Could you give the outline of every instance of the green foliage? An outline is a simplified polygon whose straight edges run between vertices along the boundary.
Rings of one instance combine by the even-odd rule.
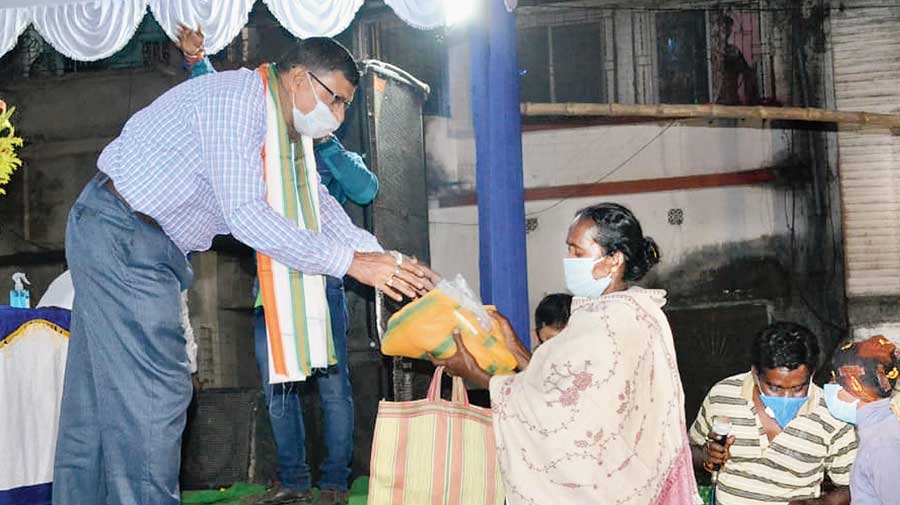
[[[16,148],[21,147],[23,143],[23,139],[15,136],[15,130],[11,122],[11,117],[15,111],[15,107],[7,109],[5,102],[0,99],[0,195],[6,194],[3,186],[8,183],[12,174],[22,163],[16,153]]]

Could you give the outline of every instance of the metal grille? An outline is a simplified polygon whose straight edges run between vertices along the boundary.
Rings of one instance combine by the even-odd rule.
[[[760,23],[760,16],[758,12],[748,11],[709,11],[709,36],[710,44],[709,53],[712,102],[730,105],[751,105],[759,103],[760,97],[757,67],[759,63],[761,42]]]
[[[708,88],[708,74],[706,28],[705,12],[699,11],[672,13],[662,16],[656,16],[657,50],[659,82],[659,100],[663,103],[704,103],[709,101]]]
[[[368,167],[379,176],[380,190],[375,202],[364,210],[351,205],[348,210],[355,222],[372,231],[386,249],[395,249],[416,256],[423,261],[429,261],[428,214],[422,105],[425,98],[424,89],[410,76],[404,76],[404,71],[373,61],[366,64],[367,68],[361,83],[357,103],[351,111],[344,143],[350,149],[364,154]],[[350,281],[348,285],[348,304],[351,315],[349,348],[352,354],[378,360],[378,332],[376,325],[376,302],[370,290]],[[420,385],[427,380],[428,372],[416,373],[414,364],[386,359],[384,363],[386,372],[382,384],[368,384],[369,390],[380,398],[407,399],[426,394],[427,386]],[[401,306],[385,299],[381,316],[385,321]]]
[[[377,74],[369,91],[373,106],[373,114],[370,118],[371,137],[374,141],[370,165],[379,177],[380,193],[373,206],[373,229],[384,247],[403,251],[417,256],[425,261],[429,259],[427,191],[424,162],[425,158],[421,109],[422,105],[421,98],[408,86]]]
[[[371,167],[378,176],[381,187],[379,196],[372,206],[372,229],[385,248],[399,250],[416,256],[425,262],[429,262],[427,188],[425,173],[424,131],[422,121],[422,94],[411,85],[370,67],[368,74],[367,99],[370,105],[369,124],[369,137],[372,141]],[[408,360],[394,359],[392,380],[394,400],[409,400],[422,397],[427,390],[427,374],[416,373],[414,364]],[[390,303],[385,312],[386,318],[400,307]]]
[[[551,9],[521,14],[517,16],[518,48],[522,102],[607,102],[606,57],[606,30],[607,20],[602,12],[577,9],[572,9],[564,13]]]
[[[405,78],[401,69],[396,72],[376,70],[384,65],[377,62],[369,62],[361,82],[358,97],[348,115],[347,130],[343,140],[347,148],[363,155],[367,164],[379,177],[380,187],[375,203],[363,209],[349,203],[347,209],[354,222],[374,232],[384,247],[415,255],[423,261],[429,261],[428,215],[422,106],[425,95],[413,78]],[[378,351],[378,330],[376,322],[376,303],[380,303],[381,317],[385,322],[400,306],[389,300],[376,302],[373,292],[350,279],[346,282],[350,315],[349,346],[352,361],[374,363],[382,374],[379,381],[373,376],[363,385],[354,382],[354,389],[364,388],[358,396],[368,399],[399,399],[415,397],[420,389],[422,396],[428,387],[420,388],[421,379],[411,363],[398,362],[396,366],[391,358],[384,358]]]
[[[204,489],[229,486],[235,482],[266,481],[272,472],[274,461],[260,462],[256,454],[274,454],[274,447],[272,442],[261,391],[257,388],[237,389],[208,389],[201,392],[190,414],[183,441],[181,484],[184,489]]]
[[[885,295],[900,295],[900,166],[898,162],[898,138],[887,131],[866,130],[852,131],[846,129],[839,132],[839,149],[844,220],[843,226],[848,296]],[[838,108],[842,110],[859,110],[883,113],[897,113],[900,108],[900,93],[897,89],[897,76],[900,72],[900,36],[896,29],[900,16],[900,8],[848,9],[844,12],[832,11],[832,25],[835,95]]]
[[[672,309],[666,311],[674,336],[679,369],[684,387],[686,419],[690,422],[694,419],[706,394],[715,383],[724,378],[747,370],[750,359],[750,345],[756,331],[769,323],[768,307],[763,304],[739,304],[735,305],[693,309]]]

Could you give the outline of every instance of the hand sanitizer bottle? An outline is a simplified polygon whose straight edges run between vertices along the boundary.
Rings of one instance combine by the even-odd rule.
[[[31,285],[24,273],[18,272],[11,277],[14,282],[14,290],[10,291],[10,305],[13,307],[26,309],[30,308],[30,292],[23,286],[26,284]]]

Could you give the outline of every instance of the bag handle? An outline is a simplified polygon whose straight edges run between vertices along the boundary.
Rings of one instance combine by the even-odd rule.
[[[453,383],[451,397],[452,403],[459,403],[469,407],[469,401],[466,388],[462,378],[458,377],[453,377]],[[441,380],[444,370],[444,366],[438,366],[435,370],[431,384],[428,391],[427,399],[433,402],[440,399],[440,390]]]

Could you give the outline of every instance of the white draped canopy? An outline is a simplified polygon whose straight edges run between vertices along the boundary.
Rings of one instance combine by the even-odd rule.
[[[0,56],[11,50],[26,27],[31,24],[50,45],[70,59],[91,61],[109,57],[124,47],[134,34],[149,7],[157,22],[174,41],[178,23],[194,26],[201,25],[206,36],[206,50],[211,54],[222,50],[247,23],[249,13],[256,0],[1,0],[0,5]],[[364,0],[262,0],[282,26],[299,38],[337,35],[349,26]],[[465,3],[495,1],[502,0],[383,0],[402,20],[417,28],[430,29],[445,25],[450,17],[450,6]],[[511,11],[517,0],[504,0]]]

